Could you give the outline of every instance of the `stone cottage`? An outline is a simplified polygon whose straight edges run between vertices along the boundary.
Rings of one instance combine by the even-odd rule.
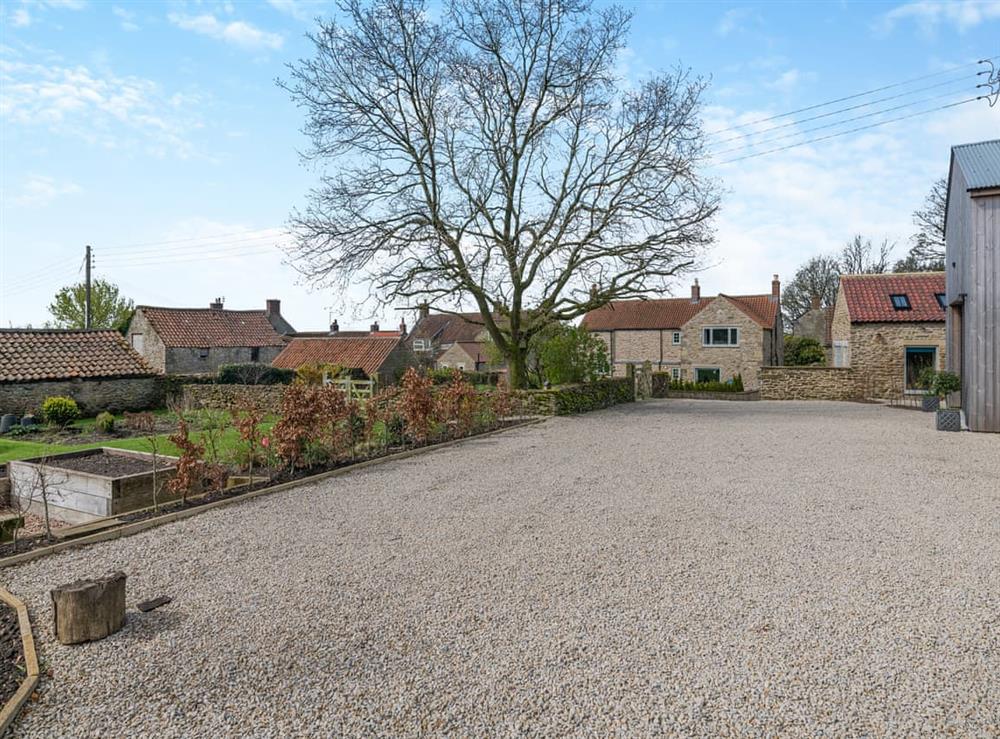
[[[759,389],[760,367],[767,365],[780,365],[783,360],[783,332],[780,305],[780,282],[775,274],[770,294],[702,297],[698,281],[694,280],[690,298],[680,298],[616,301],[586,314],[581,325],[606,341],[615,375],[625,375],[628,365],[650,361],[655,371],[669,371],[673,379],[698,382],[717,381],[727,382],[740,374],[746,389]]]
[[[137,353],[129,347],[120,333],[113,330],[2,329],[0,333],[0,413],[13,413],[19,415],[38,412],[44,400],[51,396],[67,396],[75,399],[83,412],[92,415],[105,410],[113,412],[144,410],[161,406],[163,399],[161,381],[156,371]]]
[[[868,398],[892,398],[921,393],[917,378],[924,368],[944,369],[945,352],[945,274],[940,272],[841,276],[831,329],[834,367],[852,367],[860,391]]]
[[[489,366],[484,345],[490,340],[480,313],[461,313],[457,314],[431,313],[426,305],[421,307],[418,319],[407,338],[408,345],[422,365],[438,368],[458,368],[468,370],[503,369],[498,366]]]
[[[206,308],[173,308],[149,306],[138,306],[127,330],[127,338],[132,348],[143,356],[148,364],[160,372],[170,374],[204,374],[217,372],[220,366],[227,364],[257,362],[270,365],[287,343],[283,336],[295,330],[281,315],[279,300],[269,299],[264,310],[227,310],[219,299]]]
[[[376,380],[382,386],[395,384],[409,366],[415,366],[417,362],[402,336],[369,336],[350,337],[335,336],[300,338],[293,338],[272,363],[276,368],[297,369],[305,365],[319,365],[328,364],[360,372],[367,378]]]

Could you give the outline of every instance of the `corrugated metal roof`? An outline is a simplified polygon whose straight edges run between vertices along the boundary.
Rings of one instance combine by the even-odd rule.
[[[1000,187],[1000,139],[955,146],[951,149],[956,162],[961,169],[970,190]]]

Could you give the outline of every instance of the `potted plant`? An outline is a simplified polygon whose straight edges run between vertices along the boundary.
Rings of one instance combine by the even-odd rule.
[[[934,393],[934,385],[936,381],[938,373],[931,367],[927,367],[920,372],[917,381],[917,385],[925,391],[922,400],[922,410],[926,412],[937,411],[940,405],[940,397]]]
[[[961,379],[953,372],[941,372],[936,374],[932,388],[932,392],[939,400],[939,407],[936,419],[936,429],[946,431],[961,431],[961,408],[950,408],[946,400],[948,395],[958,392],[961,388]]]

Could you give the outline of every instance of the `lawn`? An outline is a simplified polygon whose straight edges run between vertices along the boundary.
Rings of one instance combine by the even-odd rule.
[[[146,452],[152,451],[149,440],[143,437],[138,437],[102,440],[77,444],[59,444],[27,440],[31,437],[0,438],[0,464],[15,460],[103,447],[115,448]],[[219,453],[221,458],[230,459],[234,457],[239,441],[238,431],[231,427],[224,430],[220,438]],[[179,456],[179,450],[167,440],[169,433],[157,435],[157,454]],[[266,435],[276,420],[269,417],[260,427]],[[82,429],[93,426],[93,419],[84,419],[75,423]],[[196,441],[201,441],[203,433],[195,431],[190,436]]]

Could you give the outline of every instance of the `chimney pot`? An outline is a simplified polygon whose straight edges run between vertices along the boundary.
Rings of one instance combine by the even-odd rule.
[[[330,326],[330,334],[335,334],[339,332],[339,324],[338,320],[334,319]]]
[[[691,288],[691,303],[700,303],[700,286],[697,278],[695,278]]]
[[[273,315],[278,316],[280,315],[280,299],[268,299],[266,302],[266,309],[265,313],[269,316]]]
[[[419,311],[419,315],[421,319],[429,317],[429,304],[425,302],[420,304]]]
[[[377,321],[373,323],[372,322],[370,329],[371,332],[374,333],[379,331],[379,325]]]
[[[210,309],[216,310],[220,310],[223,308],[223,304],[222,299],[217,297],[214,301],[210,303]]]

